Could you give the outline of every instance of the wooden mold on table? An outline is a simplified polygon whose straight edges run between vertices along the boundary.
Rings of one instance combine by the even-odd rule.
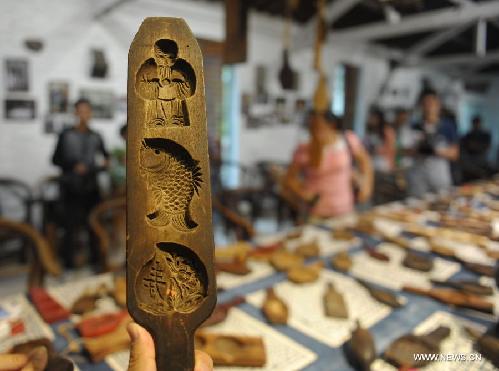
[[[142,24],[131,45],[129,55],[128,86],[127,191],[127,306],[133,318],[153,334],[156,347],[157,370],[192,370],[194,366],[194,330],[211,314],[216,302],[216,291],[213,266],[214,254],[211,213],[211,197],[202,57],[199,46],[184,20],[176,18],[147,18]]]

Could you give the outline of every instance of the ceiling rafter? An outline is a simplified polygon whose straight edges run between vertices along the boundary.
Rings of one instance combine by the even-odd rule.
[[[407,65],[431,67],[436,67],[448,65],[468,65],[485,63],[498,62],[499,60],[499,51],[493,51],[483,56],[477,56],[476,54],[472,53],[461,54],[421,59],[416,61],[412,61]]]
[[[456,5],[463,7],[472,6],[476,5],[475,4],[472,0],[448,0],[451,2]]]
[[[328,23],[331,24],[333,23],[344,15],[359,3],[363,0],[336,0],[326,6],[325,12],[325,16]]]
[[[475,53],[480,56],[486,55],[487,51],[487,21],[483,19],[478,20],[478,21],[476,25],[475,46]]]
[[[444,9],[428,12],[424,12],[416,15],[403,17],[399,23],[393,24],[385,22],[378,22],[364,26],[354,27],[337,31],[333,31],[332,35],[334,39],[340,39],[352,41],[377,39],[403,35],[407,34],[440,29],[457,25],[467,22],[476,21],[482,18],[485,19],[494,18],[499,16],[499,2],[493,2],[479,3],[475,5],[471,5],[464,8],[461,7],[449,9]]]
[[[414,45],[407,51],[408,57],[420,57],[424,55],[428,52],[433,50],[437,47],[452,39],[472,25],[472,22],[466,22],[451,28],[439,31],[433,34]]]

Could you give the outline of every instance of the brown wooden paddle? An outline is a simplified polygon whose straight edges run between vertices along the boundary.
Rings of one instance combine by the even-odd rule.
[[[486,300],[479,296],[462,292],[458,290],[447,288],[434,288],[428,289],[409,286],[404,286],[403,290],[411,293],[429,297],[448,305],[452,305],[457,307],[473,309],[481,312],[493,314],[494,309],[494,304]]]
[[[211,199],[202,57],[198,44],[184,20],[175,18],[147,18],[142,24],[131,45],[129,55],[128,86],[127,192],[127,303],[130,314],[154,336],[157,369],[161,371],[192,370],[194,366],[194,330],[211,314],[216,302],[216,291],[213,266],[214,254],[211,213]]]

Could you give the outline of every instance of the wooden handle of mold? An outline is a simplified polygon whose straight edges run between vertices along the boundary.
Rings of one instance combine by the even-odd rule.
[[[128,78],[127,196],[127,306],[132,317],[152,334],[155,343],[157,371],[193,370],[194,364],[194,332],[211,313],[216,303],[216,291],[213,266],[214,252],[211,213],[211,197],[202,57],[199,47],[188,26],[181,18],[147,18],[142,24],[130,48]]]

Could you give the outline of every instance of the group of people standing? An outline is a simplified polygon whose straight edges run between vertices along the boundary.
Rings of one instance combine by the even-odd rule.
[[[311,215],[322,218],[332,217],[352,212],[357,204],[366,204],[371,200],[374,205],[407,196],[420,197],[429,192],[436,192],[447,189],[457,180],[456,164],[461,163],[463,180],[471,180],[489,175],[491,171],[486,159],[491,141],[490,134],[481,128],[481,121],[477,116],[473,121],[473,130],[459,141],[456,121],[449,115],[444,113],[440,100],[435,91],[427,90],[422,93],[420,100],[420,117],[414,121],[410,111],[403,109],[397,111],[394,122],[389,124],[381,110],[373,108],[369,112],[364,140],[360,139],[353,131],[343,130],[342,119],[329,112],[310,112],[307,118],[310,139],[296,148],[283,185],[302,200],[309,201]],[[63,225],[65,230],[64,245],[61,254],[67,267],[73,267],[78,233],[82,226],[88,230],[88,218],[90,211],[100,200],[97,173],[102,170],[110,170],[111,178],[119,180],[118,188],[124,189],[124,153],[116,160],[108,152],[100,135],[89,127],[92,111],[90,103],[85,100],[78,100],[75,105],[76,125],[61,132],[53,157],[53,163],[61,168],[62,174],[60,178],[61,200],[64,206]],[[90,262],[97,264],[99,254],[93,234],[89,232]],[[126,137],[126,125],[119,133]]]
[[[460,140],[456,120],[443,109],[439,96],[434,90],[426,89],[420,96],[418,118],[414,119],[410,110],[398,109],[393,124],[386,122],[384,112],[374,107],[369,111],[364,141],[351,131],[343,129],[341,119],[328,112],[311,112],[307,119],[310,135],[310,141],[297,147],[286,175],[285,186],[304,200],[315,200],[309,214],[317,217],[332,217],[352,212],[356,203],[364,203],[370,200],[374,205],[408,196],[420,198],[427,193],[435,193],[449,188],[461,180],[469,181],[492,174],[486,158],[491,142],[490,134],[481,128],[481,121],[477,116],[473,121],[473,130]]]

